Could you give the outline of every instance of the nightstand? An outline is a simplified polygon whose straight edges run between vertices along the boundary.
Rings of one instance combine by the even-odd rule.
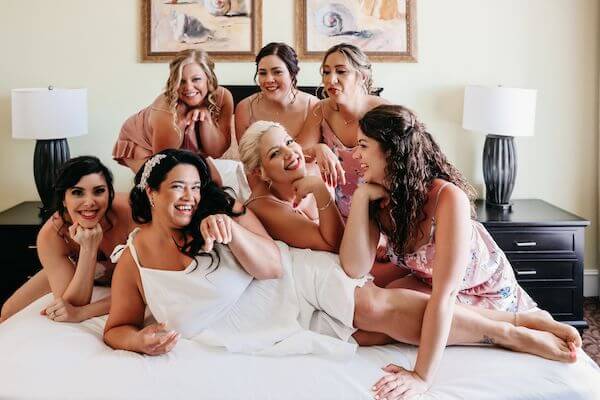
[[[17,205],[0,213],[0,267],[2,271],[0,276],[0,306],[18,288],[42,268],[37,255],[36,244],[37,233],[41,227],[41,219],[38,215],[41,202],[28,201]]]
[[[518,282],[538,304],[539,307],[550,312],[555,319],[568,323],[580,330],[588,328],[583,316],[583,306],[584,230],[591,222],[538,199],[513,200],[512,211],[504,211],[486,206],[484,200],[476,200],[477,219],[485,226],[501,249],[505,252],[513,268]]]

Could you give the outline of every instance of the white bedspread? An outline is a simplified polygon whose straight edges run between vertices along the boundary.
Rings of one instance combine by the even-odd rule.
[[[373,399],[370,387],[382,374],[381,367],[391,362],[410,368],[415,361],[416,347],[404,345],[390,345],[382,347],[360,348],[354,357],[346,361],[318,356],[262,357],[228,353],[223,350],[207,347],[182,339],[170,354],[157,357],[144,356],[129,352],[112,350],[102,342],[102,332],[106,317],[92,319],[79,324],[55,323],[38,314],[50,298],[45,296],[0,326],[0,399],[257,399]],[[600,399],[600,370],[582,351],[579,355],[579,361],[571,366],[528,355],[492,348],[454,347],[447,349],[433,387],[424,399]]]

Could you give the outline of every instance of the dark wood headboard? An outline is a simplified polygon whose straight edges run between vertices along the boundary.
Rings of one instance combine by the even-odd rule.
[[[222,85],[231,91],[233,97],[234,103],[234,107],[242,100],[247,97],[259,91],[259,87],[255,85]],[[298,89],[302,91],[316,96],[320,98],[324,98],[323,93],[323,87],[311,86],[298,86]],[[384,89],[377,87],[372,89],[372,94],[379,96]]]

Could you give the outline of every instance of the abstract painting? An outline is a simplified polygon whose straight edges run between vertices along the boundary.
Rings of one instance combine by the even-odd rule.
[[[296,41],[297,52],[301,58],[309,60],[320,60],[327,48],[342,42],[352,43],[365,51],[372,61],[397,61],[416,62],[416,0],[297,0],[297,12]]]
[[[143,61],[166,61],[179,51],[191,48],[206,50],[214,60],[253,60],[261,45],[261,36],[262,0],[143,0],[142,8],[143,18]]]

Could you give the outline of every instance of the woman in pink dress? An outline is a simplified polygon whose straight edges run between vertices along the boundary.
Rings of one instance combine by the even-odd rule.
[[[42,314],[56,322],[77,322],[97,316],[107,314],[110,306],[110,296],[92,301],[92,290],[94,285],[110,286],[114,264],[107,258],[116,245],[122,243],[135,225],[132,219],[129,205],[126,194],[114,193],[112,173],[95,156],[80,156],[69,160],[62,167],[54,184],[55,196],[54,212],[42,226],[36,239],[37,251],[43,269],[37,273],[22,286],[3,304],[0,316],[1,323],[45,294],[52,292],[55,300],[45,306]]]
[[[391,259],[408,275],[391,283],[388,287],[413,289],[430,295],[422,320],[420,346],[414,371],[404,370],[392,364],[384,369],[391,374],[376,382],[375,389],[378,398],[394,399],[404,395],[422,393],[429,388],[447,342],[457,303],[488,310],[492,313],[505,312],[513,313],[515,326],[526,318],[535,317],[541,321],[540,329],[546,328],[568,344],[575,359],[577,347],[581,346],[581,339],[575,328],[555,322],[547,312],[535,309],[536,304],[518,284],[507,258],[482,225],[474,219],[473,202],[475,191],[458,170],[449,163],[437,144],[411,111],[399,105],[381,105],[366,113],[361,120],[357,146],[354,155],[366,183],[360,185],[354,193],[352,206],[340,248],[341,264],[350,277],[358,277],[367,274],[375,256],[375,244],[381,232],[387,237]]]
[[[271,42],[261,49],[255,59],[256,66],[255,81],[260,91],[245,98],[237,104],[235,114],[235,127],[238,143],[246,130],[251,124],[259,120],[266,120],[281,123],[292,137],[296,137],[301,130],[310,111],[318,101],[317,97],[301,91],[297,87],[297,76],[300,70],[295,50],[287,44],[279,42]]]
[[[350,207],[351,197],[359,181],[359,165],[352,157],[352,152],[357,143],[358,122],[365,113],[378,105],[387,103],[386,100],[372,94],[372,78],[371,65],[366,55],[356,46],[344,42],[332,47],[326,52],[321,65],[322,82],[326,98],[318,102],[310,112],[301,132],[296,139],[309,159],[315,160],[321,171],[324,180],[335,188],[336,202],[343,217],[347,217]]]
[[[219,86],[214,70],[214,64],[204,51],[192,50],[181,51],[170,64],[170,72],[164,92],[158,96],[152,104],[127,119],[123,125],[117,141],[113,149],[113,159],[136,172],[151,155],[168,148],[186,149],[202,155],[216,158],[221,157],[230,145],[230,133],[233,110],[233,99],[231,93],[225,88]]]
[[[337,253],[343,240],[344,224],[328,187],[320,177],[308,175],[302,149],[278,122],[257,121],[248,128],[240,142],[240,157],[248,174],[256,177],[259,181],[246,205],[257,216],[273,239],[283,241],[290,246]],[[297,294],[307,299],[321,311],[311,318],[311,329],[346,340],[351,336],[362,346],[388,343],[398,341],[418,345],[421,339],[422,321],[430,296],[417,291],[401,288],[383,288],[376,286],[366,275],[354,280],[335,265],[328,264],[322,269],[317,261],[315,267],[302,266],[301,271],[294,272],[295,279],[300,277]],[[512,312],[490,310],[470,305],[458,305],[452,316],[452,325],[446,344],[492,343],[517,351],[522,351],[565,362],[574,361],[566,341],[552,332],[564,332],[562,325],[535,313],[521,314],[517,320]]]

